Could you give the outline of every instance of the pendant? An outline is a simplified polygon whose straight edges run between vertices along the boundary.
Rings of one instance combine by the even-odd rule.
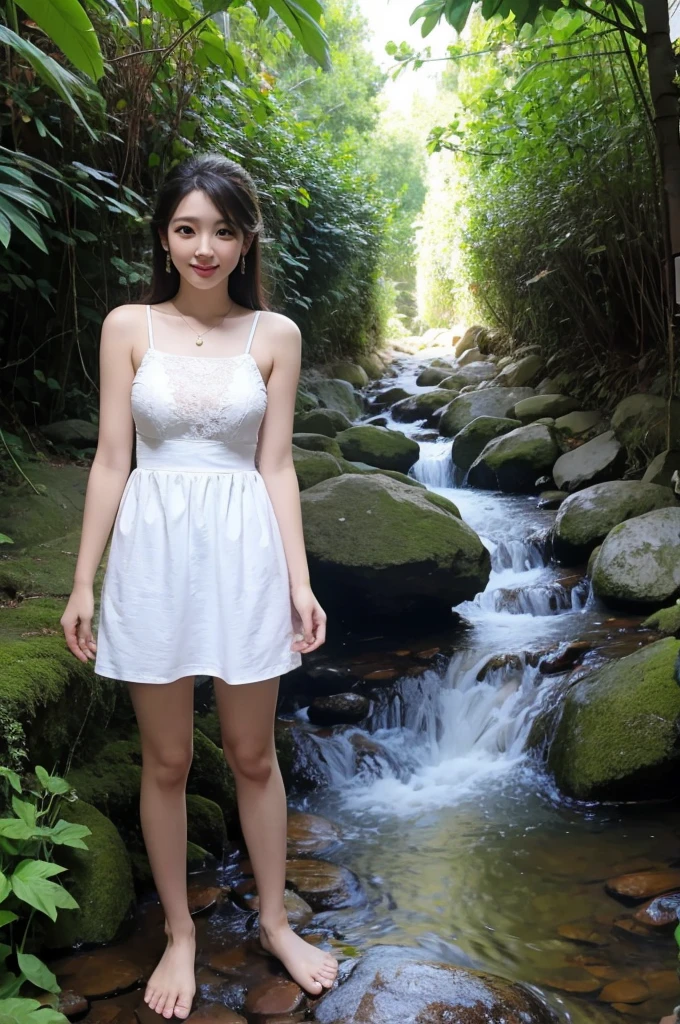
[[[203,344],[203,339],[200,335],[197,337],[196,344],[197,345],[199,346]]]

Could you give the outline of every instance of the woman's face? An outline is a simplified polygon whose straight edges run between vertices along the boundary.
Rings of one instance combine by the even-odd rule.
[[[249,241],[245,243],[243,232],[231,229],[224,220],[221,212],[203,192],[197,189],[186,195],[180,202],[169,223],[167,236],[161,236],[180,275],[186,282],[199,289],[211,288],[225,281],[238,264],[242,254],[248,251]],[[207,268],[202,274],[197,268]]]

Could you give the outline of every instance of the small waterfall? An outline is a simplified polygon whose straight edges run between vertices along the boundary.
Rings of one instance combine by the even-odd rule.
[[[431,446],[427,457],[423,458],[421,448],[421,458],[411,467],[410,474],[414,479],[432,488],[451,488],[456,486],[455,478],[457,474],[457,468],[453,463],[451,456],[451,443],[444,445],[438,444]]]

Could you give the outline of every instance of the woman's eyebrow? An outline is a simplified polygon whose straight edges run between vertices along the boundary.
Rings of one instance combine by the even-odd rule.
[[[199,222],[201,218],[190,216],[185,216],[181,217],[173,217],[171,223],[178,221],[182,221]],[[215,221],[214,223],[219,224],[223,223],[228,225],[228,222],[223,218],[222,218]]]

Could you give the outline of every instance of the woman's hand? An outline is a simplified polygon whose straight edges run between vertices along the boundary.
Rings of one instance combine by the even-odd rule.
[[[326,614],[315,597],[309,584],[301,584],[291,589],[291,598],[293,613],[293,627],[298,638],[292,643],[291,650],[303,653],[309,653],[322,645],[326,638]]]
[[[84,662],[94,660],[96,652],[96,643],[92,634],[91,627],[94,611],[94,602],[93,587],[83,584],[77,584],[73,590],[60,621],[64,631],[67,646],[78,659]]]

